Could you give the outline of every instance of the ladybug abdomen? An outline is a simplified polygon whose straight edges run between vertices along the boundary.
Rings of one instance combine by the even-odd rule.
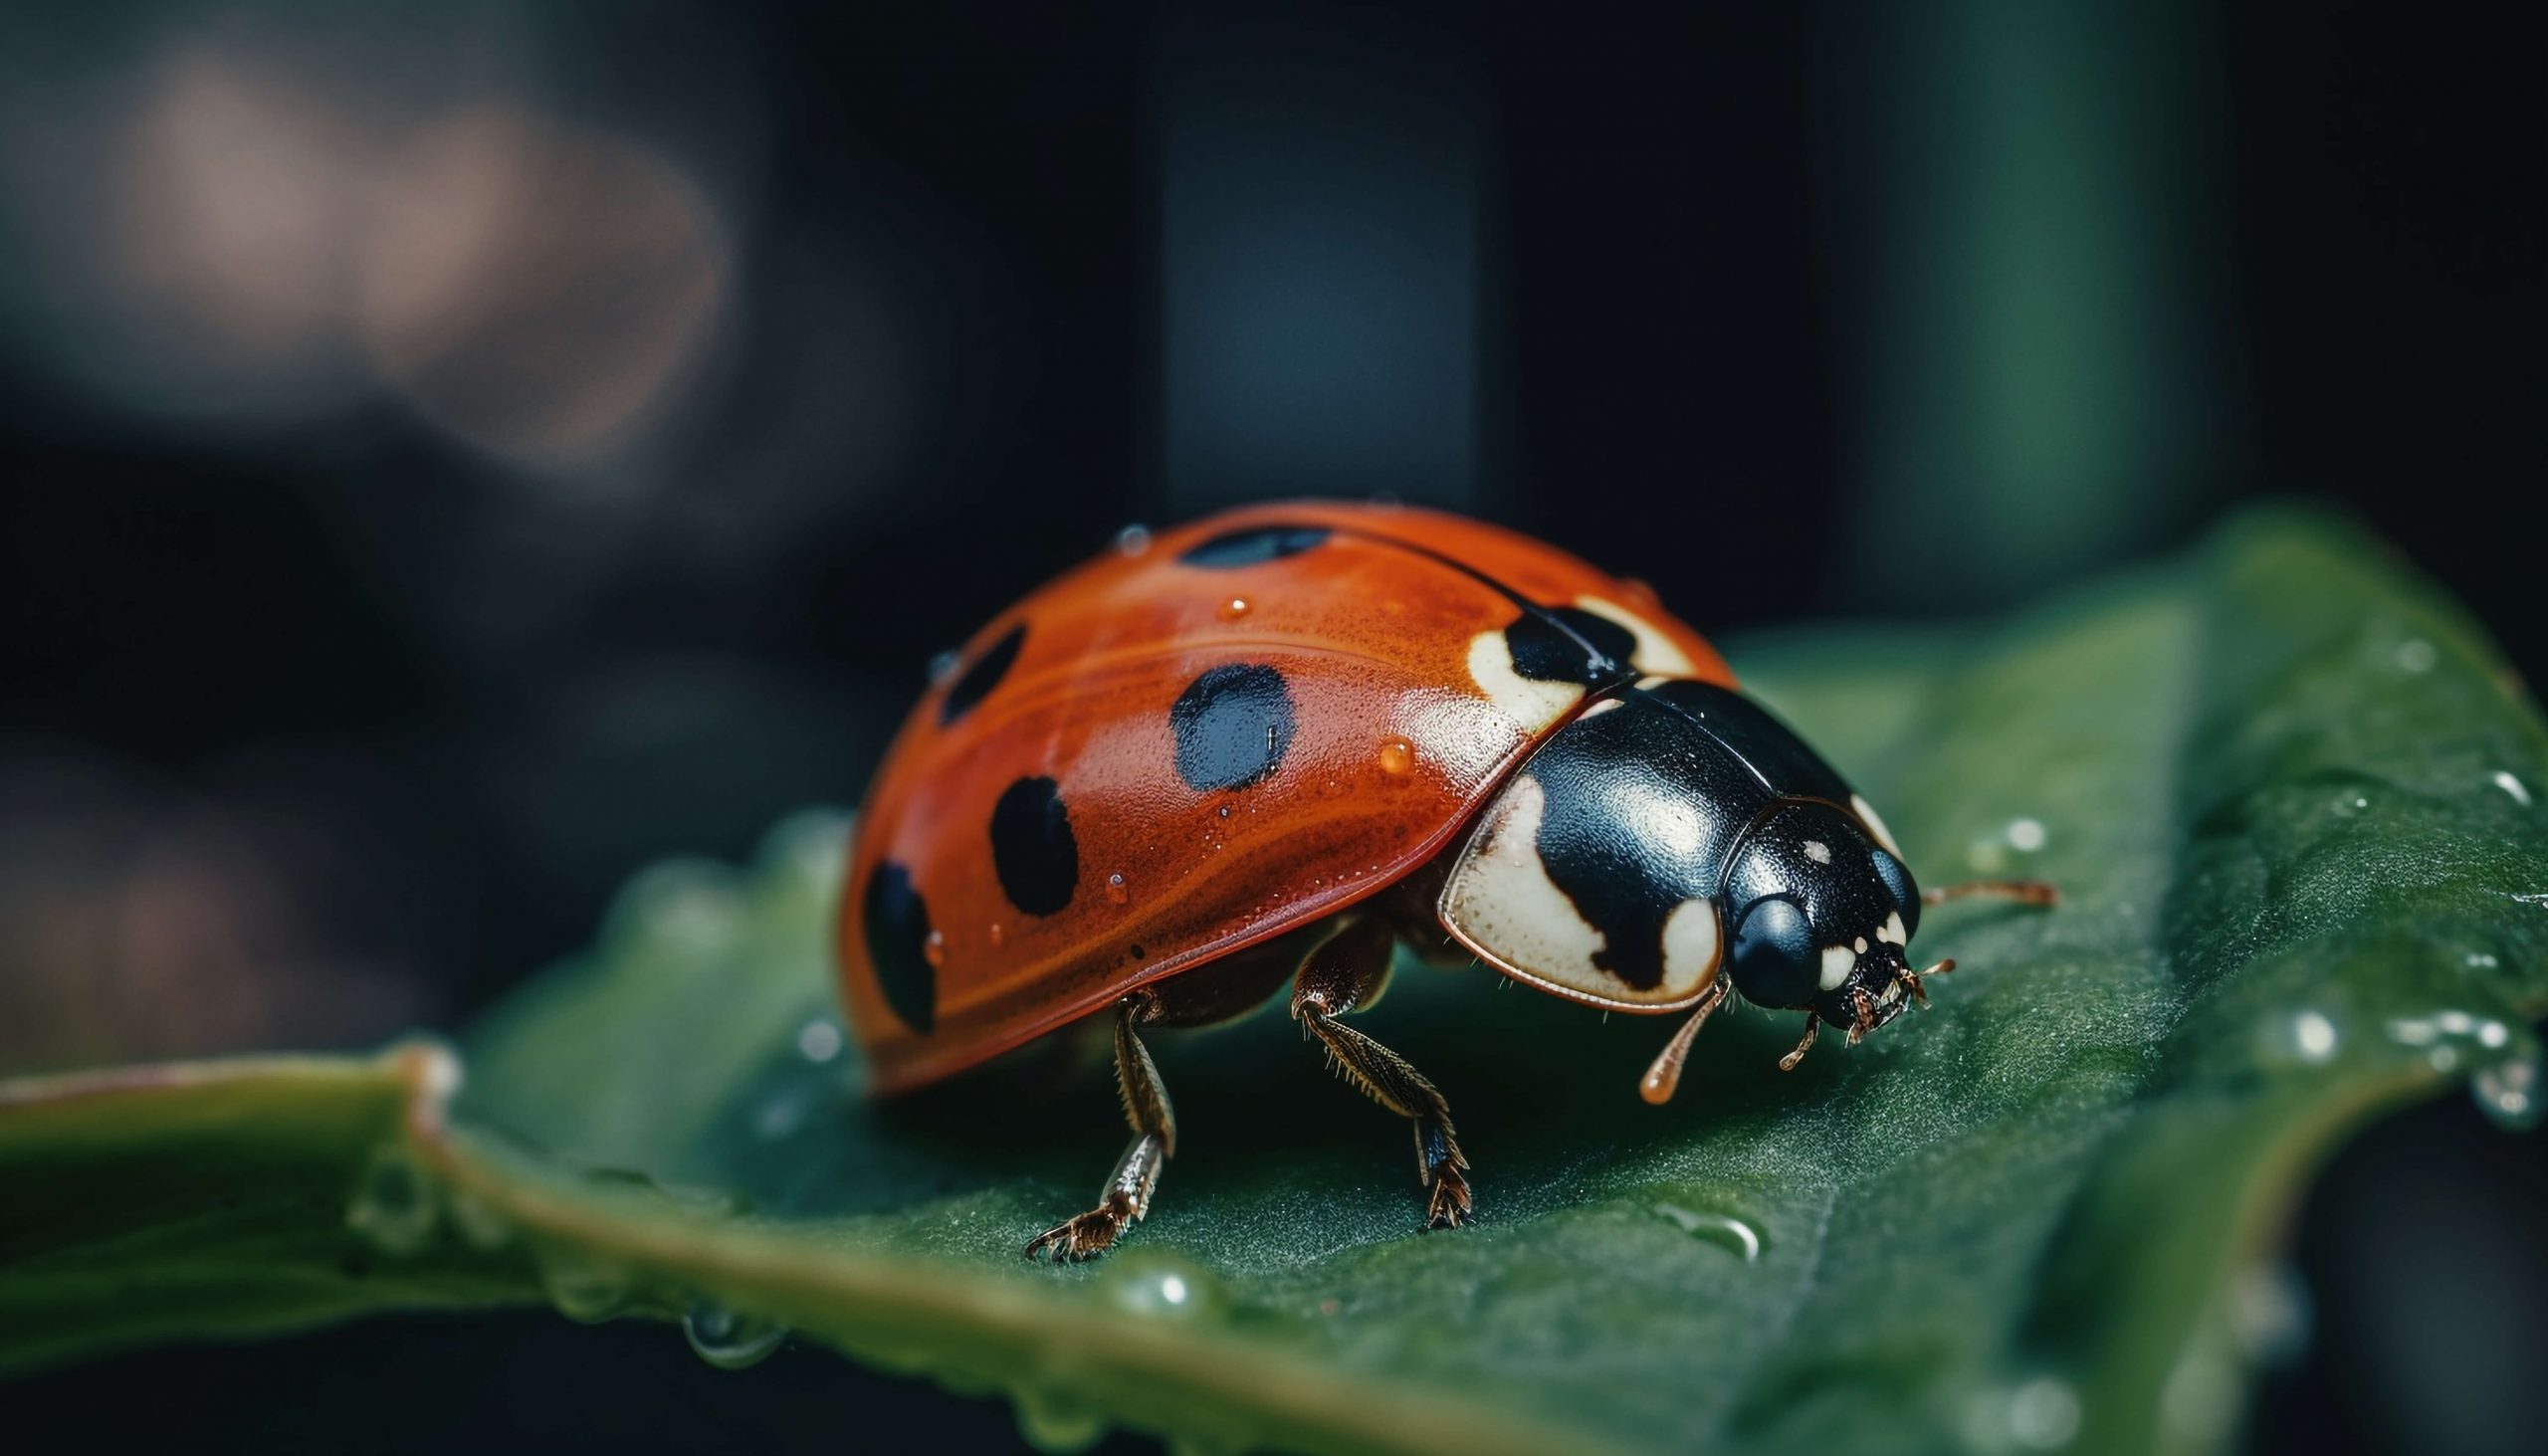
[[[901,1090],[948,1074],[1108,1004],[1132,987],[1276,935],[1375,894],[1434,858],[1531,746],[1590,700],[1653,669],[1726,678],[1714,652],[1623,584],[1550,548],[1465,520],[1412,510],[1306,505],[1237,512],[1108,555],[1030,596],[979,633],[951,676],[918,707],[891,750],[861,819],[841,931],[847,1001],[881,1092]]]

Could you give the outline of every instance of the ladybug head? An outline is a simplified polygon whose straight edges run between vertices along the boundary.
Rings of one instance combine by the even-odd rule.
[[[1888,1023],[1923,994],[1920,979],[1907,960],[1907,941],[1916,930],[1922,901],[1906,867],[1849,812],[1820,801],[1793,800],[1771,809],[1738,846],[1728,877],[1728,971],[1742,996],[1763,1006],[1804,1009],[1850,1032],[1851,1041]]]

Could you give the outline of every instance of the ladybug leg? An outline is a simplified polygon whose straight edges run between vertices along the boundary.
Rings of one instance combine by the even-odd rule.
[[[1395,935],[1384,919],[1368,915],[1353,918],[1305,957],[1295,978],[1291,1014],[1326,1047],[1333,1068],[1351,1084],[1384,1109],[1411,1120],[1420,1180],[1427,1189],[1427,1228],[1450,1228],[1471,1216],[1473,1200],[1464,1170],[1468,1167],[1441,1093],[1399,1055],[1338,1019],[1377,998],[1387,978]]]
[[[1074,1261],[1099,1255],[1145,1214],[1166,1156],[1172,1154],[1175,1136],[1172,1108],[1156,1066],[1135,1028],[1157,1017],[1156,999],[1143,991],[1119,1001],[1115,1037],[1119,1091],[1134,1137],[1103,1187],[1098,1206],[1036,1236],[1024,1249],[1028,1259],[1047,1252],[1057,1261]]]

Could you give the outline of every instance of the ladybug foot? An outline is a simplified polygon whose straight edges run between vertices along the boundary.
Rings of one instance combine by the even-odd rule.
[[[1023,1254],[1030,1260],[1048,1252],[1055,1262],[1074,1262],[1094,1257],[1108,1249],[1134,1220],[1131,1214],[1109,1207],[1101,1207],[1076,1216],[1038,1235],[1027,1244]]]
[[[1473,1221],[1473,1199],[1466,1177],[1460,1166],[1446,1164],[1433,1170],[1428,1199],[1427,1230],[1455,1228],[1465,1221]]]

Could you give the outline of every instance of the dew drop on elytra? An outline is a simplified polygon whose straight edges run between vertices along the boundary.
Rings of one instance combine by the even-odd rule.
[[[929,660],[926,671],[928,682],[933,686],[942,685],[955,674],[960,659],[959,653],[952,648],[935,653]]]
[[[1136,523],[1125,526],[1117,534],[1114,542],[1115,548],[1120,554],[1130,557],[1135,557],[1145,554],[1152,544],[1152,533],[1147,526]]]
[[[1382,739],[1379,751],[1379,762],[1381,769],[1390,775],[1402,775],[1412,767],[1414,760],[1413,745],[1403,737],[1392,736]]]
[[[703,1360],[721,1369],[743,1369],[764,1359],[782,1344],[788,1332],[782,1325],[743,1315],[715,1301],[703,1299],[694,1303],[684,1317],[684,1333],[690,1345]]]
[[[1001,947],[1004,942],[1004,926],[998,922],[988,923],[985,934],[988,944],[994,949]]]
[[[1120,873],[1111,873],[1106,881],[1106,896],[1111,903],[1119,906],[1129,904],[1130,892],[1124,876]]]
[[[1253,609],[1250,599],[1240,596],[1233,596],[1222,601],[1217,609],[1219,616],[1225,620],[1236,620],[1244,617]]]
[[[940,931],[932,930],[925,938],[923,944],[924,958],[933,969],[944,968],[946,954],[944,934]]]

